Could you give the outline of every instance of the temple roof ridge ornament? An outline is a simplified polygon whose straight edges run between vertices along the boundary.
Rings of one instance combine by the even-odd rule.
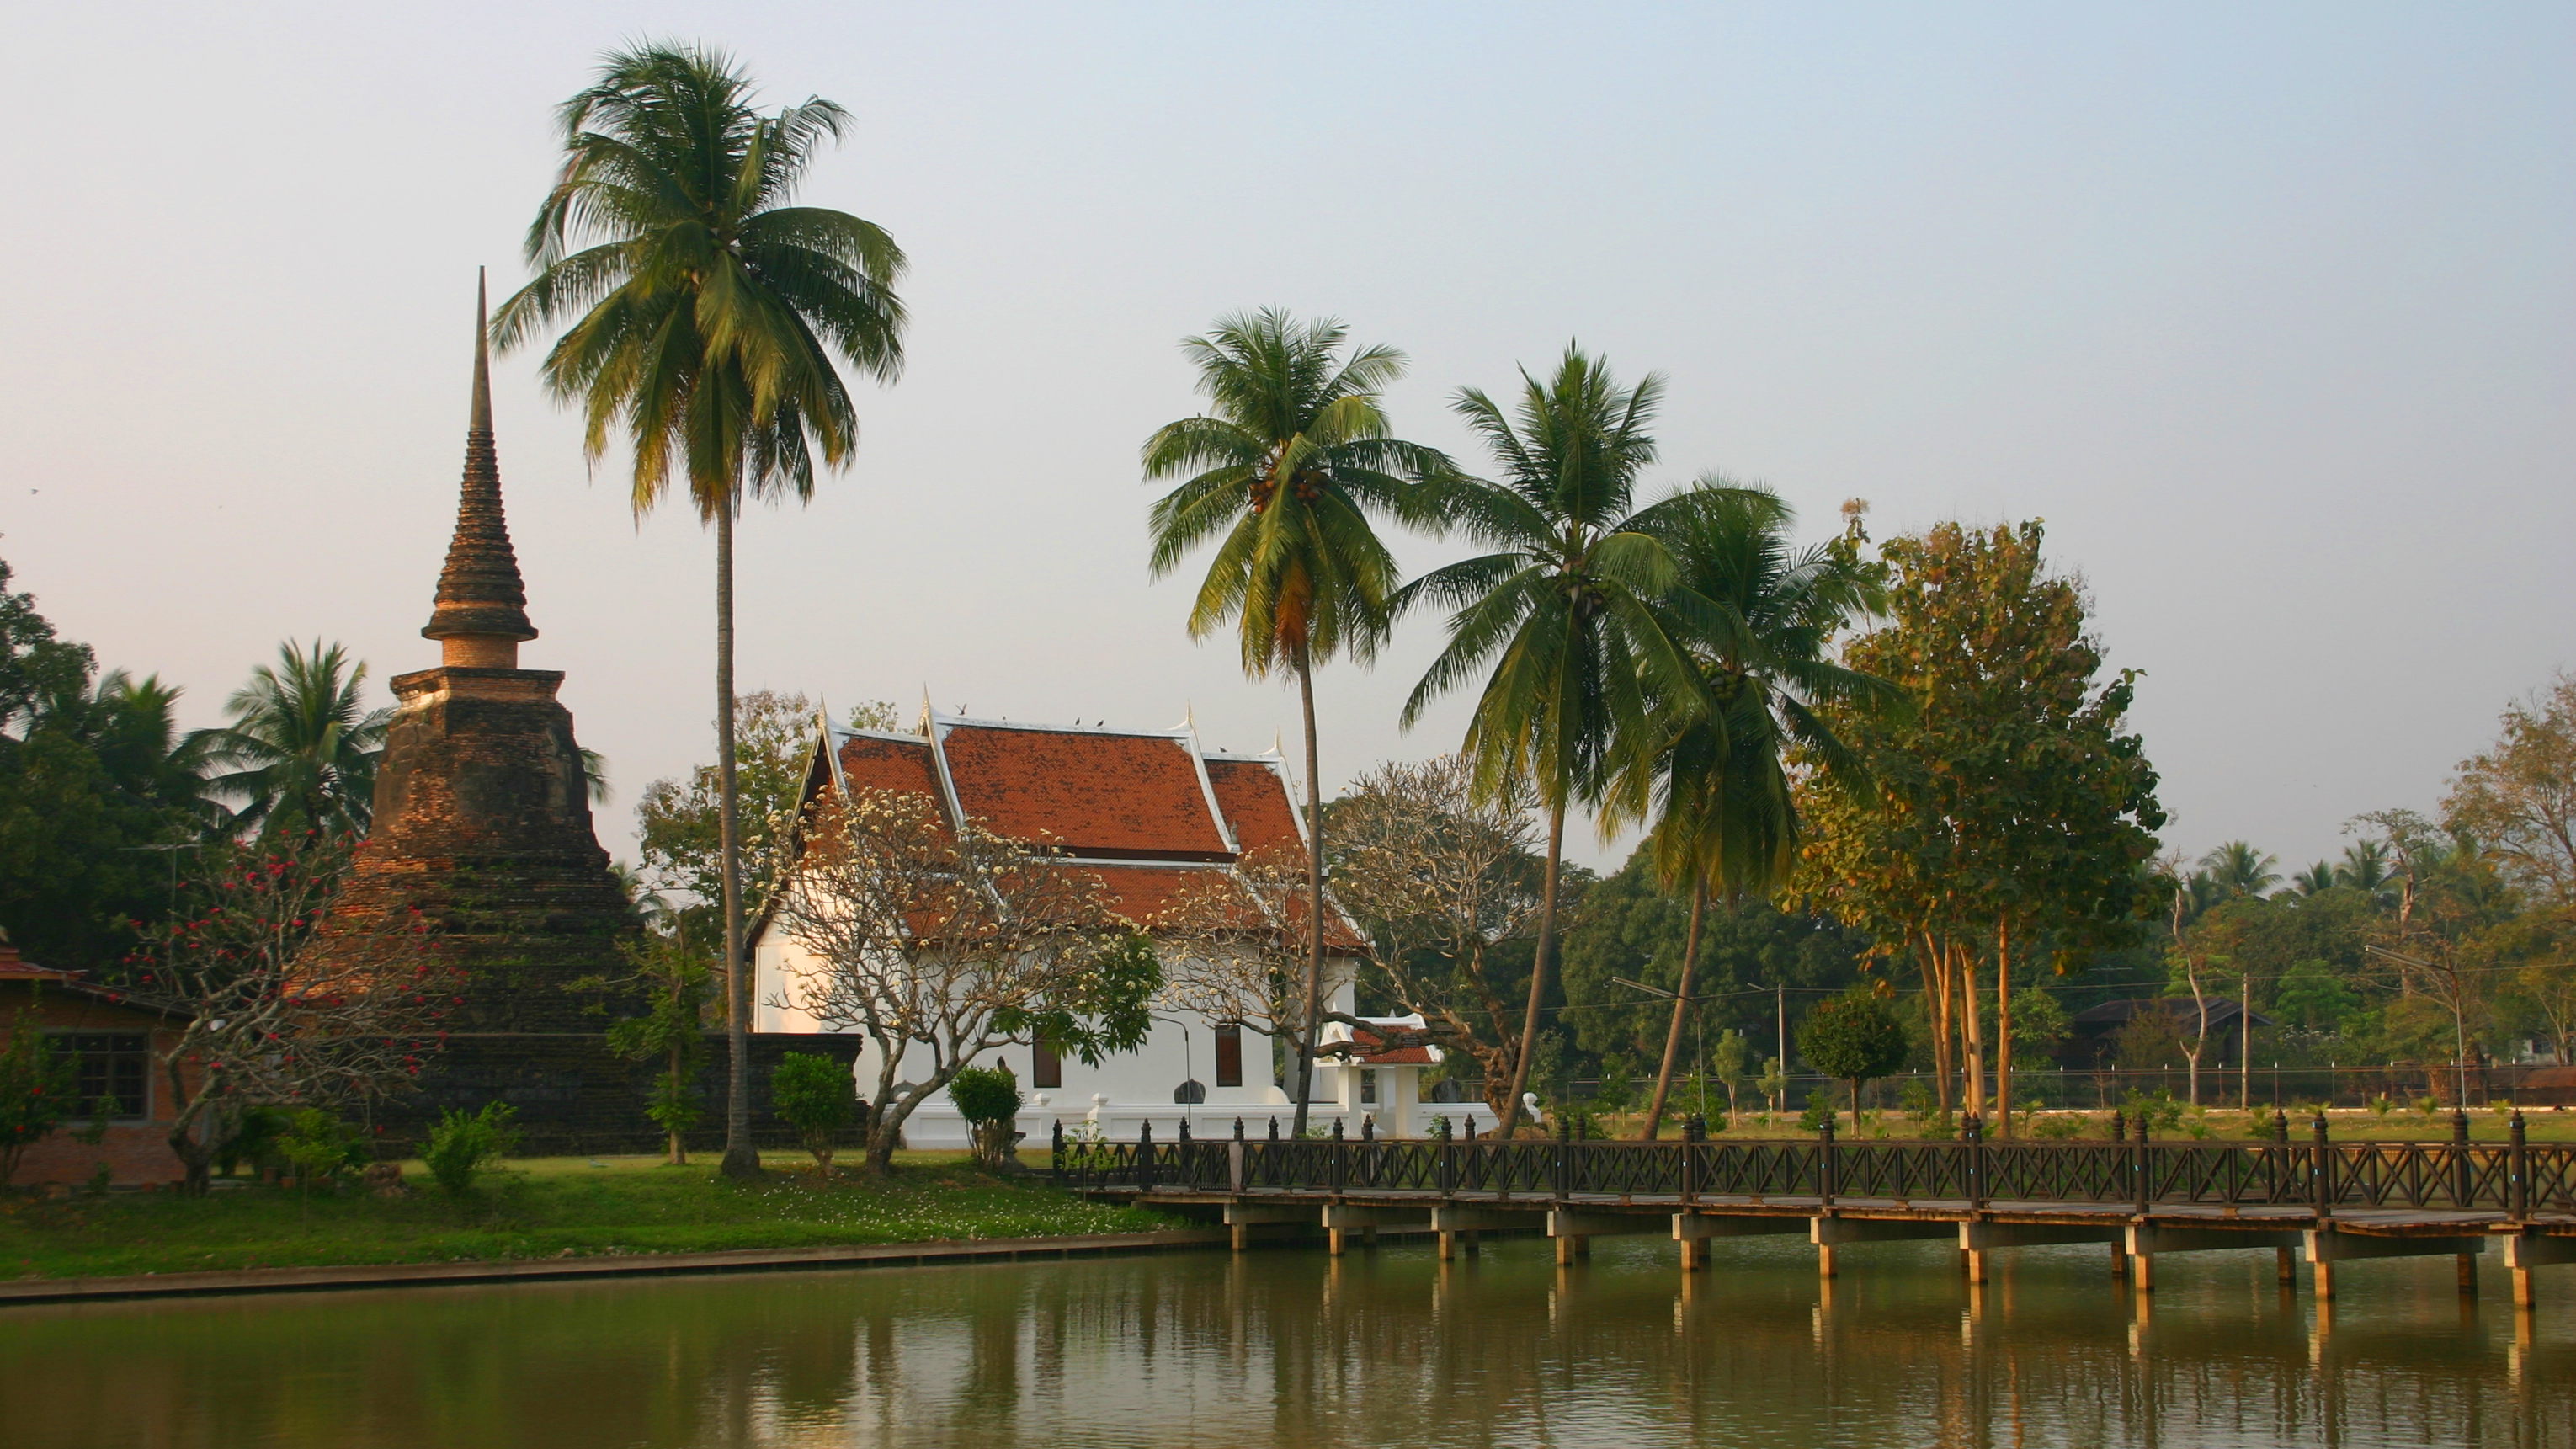
[[[448,665],[516,668],[516,644],[539,636],[526,615],[524,586],[508,531],[501,493],[491,412],[485,281],[478,267],[476,323],[471,405],[456,525],[436,590],[432,617],[421,633],[442,642]]]

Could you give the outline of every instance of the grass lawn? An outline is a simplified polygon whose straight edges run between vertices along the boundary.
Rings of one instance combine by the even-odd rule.
[[[900,1153],[895,1177],[883,1183],[843,1171],[821,1179],[808,1162],[772,1152],[767,1180],[740,1186],[717,1177],[712,1162],[672,1168],[651,1157],[534,1159],[512,1162],[463,1199],[442,1193],[415,1162],[404,1164],[409,1195],[386,1201],[349,1188],[300,1201],[294,1189],[225,1186],[201,1201],[161,1192],[47,1198],[0,1193],[0,1276],[70,1277],[294,1266],[481,1260],[1063,1235],[1144,1230],[1186,1225],[1155,1212],[1085,1202],[1038,1180],[1000,1178],[974,1169],[958,1153]]]

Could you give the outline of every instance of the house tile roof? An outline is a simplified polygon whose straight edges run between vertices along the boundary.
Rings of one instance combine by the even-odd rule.
[[[1415,1039],[1425,1025],[1419,1017],[1381,1019],[1379,1031],[1361,1027],[1347,1028],[1347,1036],[1326,1038],[1328,1044],[1333,1040],[1347,1040],[1357,1043],[1361,1049],[1349,1058],[1353,1063],[1361,1065],[1431,1065],[1443,1060],[1439,1051],[1425,1040]],[[1401,1043],[1393,1046],[1385,1045],[1391,1036]]]
[[[1054,842],[1074,854],[1139,859],[1221,861],[1234,854],[1212,811],[1187,737],[952,724],[939,728],[939,744],[960,811],[1006,837]]]
[[[1304,844],[1284,776],[1271,761],[1209,757],[1206,763],[1209,779],[1220,806],[1235,835],[1240,850],[1247,854],[1276,849],[1302,849]]]
[[[903,738],[872,734],[854,734],[843,738],[836,753],[841,776],[853,790],[880,790],[922,795],[936,801],[941,795],[927,741],[917,737]]]
[[[1244,863],[1247,856],[1270,855],[1264,878],[1303,859],[1304,844],[1286,775],[1274,757],[1211,755],[1202,751],[1191,731],[1124,732],[1092,727],[1046,727],[932,714],[921,733],[831,730],[828,762],[819,762],[810,787],[889,791],[925,797],[950,821],[962,815],[1005,837],[1048,845],[1078,858],[1121,916],[1148,929],[1216,877],[1202,867]],[[1249,892],[1245,896],[1245,930],[1285,930],[1302,937],[1306,910],[1301,892],[1280,904],[1285,920],[1265,919]],[[1327,924],[1328,947],[1339,955],[1357,953],[1366,944],[1348,918],[1335,909]]]

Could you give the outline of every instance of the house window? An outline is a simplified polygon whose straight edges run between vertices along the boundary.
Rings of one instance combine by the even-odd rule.
[[[1243,1083],[1242,1028],[1238,1025],[1219,1025],[1214,1028],[1215,1074],[1218,1087],[1240,1087]]]
[[[102,1111],[113,1118],[137,1119],[149,1117],[149,1077],[150,1059],[147,1037],[141,1034],[65,1033],[52,1037],[53,1049],[73,1062],[79,1114],[86,1115]]]
[[[1062,1084],[1062,1066],[1060,1056],[1051,1043],[1041,1038],[1033,1042],[1031,1062],[1031,1086],[1039,1088],[1060,1088]]]
[[[1378,1074],[1375,1070],[1363,1069],[1360,1074],[1361,1095],[1360,1100],[1363,1105],[1375,1105],[1379,1102],[1378,1085]]]

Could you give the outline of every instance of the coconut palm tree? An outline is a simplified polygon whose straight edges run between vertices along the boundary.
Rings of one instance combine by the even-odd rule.
[[[1524,372],[1521,396],[1509,411],[1480,390],[1462,389],[1454,405],[1500,465],[1498,480],[1444,474],[1428,490],[1443,526],[1488,551],[1423,575],[1396,596],[1397,612],[1435,604],[1450,609],[1448,642],[1407,699],[1401,719],[1409,727],[1432,701],[1486,672],[1462,747],[1481,789],[1498,794],[1512,781],[1524,782],[1548,816],[1548,840],[1532,976],[1509,1100],[1521,1101],[1537,1046],[1543,995],[1557,932],[1565,825],[1570,809],[1598,798],[1614,741],[1646,713],[1648,690],[1679,692],[1697,687],[1697,664],[1669,631],[1659,605],[1676,581],[1678,567],[1662,539],[1697,500],[1687,493],[1635,511],[1636,477],[1657,456],[1650,426],[1664,385],[1651,373],[1632,388],[1619,386],[1607,364],[1571,346],[1545,382]]]
[[[2301,898],[2312,897],[2337,886],[2336,874],[2332,861],[2320,860],[2307,869],[2292,873],[2289,889]]]
[[[2239,840],[2224,843],[2205,854],[2198,863],[2224,899],[2259,897],[2282,882],[2277,869],[2277,857],[2253,847],[2250,843]]]
[[[892,289],[905,258],[883,229],[844,212],[790,203],[817,151],[847,129],[847,112],[819,98],[766,115],[754,110],[752,85],[726,54],[704,48],[648,44],[605,56],[596,82],[560,108],[565,163],[528,234],[525,254],[539,274],[494,316],[493,341],[506,350],[559,318],[571,321],[544,360],[543,375],[556,396],[583,404],[588,457],[599,458],[618,431],[632,450],[632,507],[642,516],[678,481],[716,539],[717,733],[729,1055],[726,1173],[755,1173],[745,1069],[749,982],[742,968],[742,921],[733,685],[734,520],[749,497],[811,497],[816,463],[844,467],[857,444],[856,408],[835,360],[883,382],[899,372],[905,311]]]
[[[1878,590],[1848,550],[1826,545],[1798,550],[1788,537],[1793,511],[1774,494],[1703,477],[1695,506],[1659,530],[1678,567],[1675,585],[1663,604],[1668,630],[1690,653],[1696,672],[1688,687],[1672,691],[1648,682],[1646,716],[1619,741],[1605,789],[1603,828],[1650,821],[1649,859],[1665,890],[1687,892],[1691,903],[1670,1027],[1641,1138],[1655,1140],[1669,1095],[1691,1000],[1691,983],[1705,915],[1713,893],[1734,909],[1745,897],[1767,897],[1790,870],[1800,829],[1786,761],[1795,749],[1844,786],[1857,785],[1861,768],[1819,711],[1832,706],[1878,708],[1898,696],[1895,686],[1832,661],[1832,640],[1851,619],[1876,607]]]
[[[1322,906],[1323,824],[1313,670],[1339,653],[1367,662],[1385,637],[1400,571],[1373,522],[1419,514],[1419,478],[1443,465],[1438,453],[1392,438],[1381,394],[1403,371],[1403,354],[1379,345],[1343,353],[1348,329],[1336,318],[1300,323],[1276,309],[1220,319],[1211,333],[1183,341],[1212,405],[1211,413],[1166,424],[1145,443],[1141,460],[1148,479],[1185,478],[1151,509],[1151,572],[1163,577],[1200,543],[1220,540],[1193,603],[1187,626],[1194,639],[1237,623],[1244,671],[1255,679],[1285,670],[1298,689],[1303,725],[1307,803],[1307,956],[1294,1130],[1305,1131],[1321,998],[1325,916]]]
[[[316,641],[308,648],[282,642],[276,665],[255,667],[249,682],[226,701],[230,725],[196,733],[179,752],[217,771],[206,787],[216,797],[240,802],[229,819],[237,831],[257,831],[263,840],[283,840],[309,832],[336,835],[362,835],[369,826],[376,766],[392,710],[366,710],[360,701],[367,666],[349,658],[344,646]]]

